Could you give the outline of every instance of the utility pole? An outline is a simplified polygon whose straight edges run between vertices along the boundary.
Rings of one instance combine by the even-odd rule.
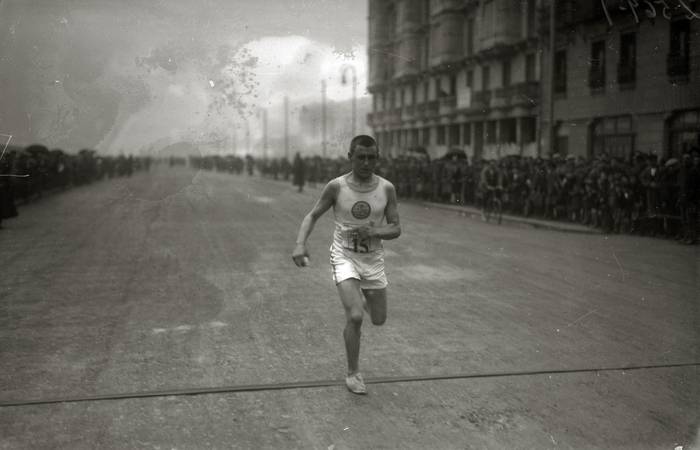
[[[322,86],[322,155],[325,159],[326,155],[326,80],[321,80]]]
[[[263,158],[267,159],[268,141],[268,135],[267,112],[266,108],[262,108],[259,110],[259,114],[262,120],[263,136],[263,143],[262,147]]]
[[[289,100],[286,95],[284,98],[284,131],[285,135],[284,146],[285,152],[284,154],[287,161],[289,158],[289,128],[288,124],[289,104]]]
[[[232,133],[232,150],[234,154],[237,152],[237,125],[235,125],[231,128],[233,128]]]
[[[351,65],[347,65],[342,68],[342,78],[341,80],[342,84],[346,84],[346,74],[347,69],[351,69],[352,73],[352,129],[352,137],[356,136],[356,113],[357,91],[357,79],[355,67]]]
[[[248,119],[246,117],[246,154],[249,154],[250,152],[250,145],[251,147],[250,138],[250,128]]]
[[[554,123],[554,76],[555,46],[555,0],[550,0],[549,34],[549,68],[548,72],[549,76],[549,104],[548,119],[549,143],[548,148],[550,158],[554,153],[555,128]]]

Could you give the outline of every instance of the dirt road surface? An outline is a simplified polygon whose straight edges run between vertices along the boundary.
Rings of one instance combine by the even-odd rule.
[[[69,190],[27,205],[0,233],[0,449],[125,449],[292,448],[309,449],[651,449],[698,448],[700,389],[699,250],[669,241],[638,237],[573,234],[520,226],[487,224],[456,213],[401,201],[402,237],[386,243],[390,317],[382,328],[364,324],[360,365],[369,382],[369,396],[355,396],[344,389],[343,313],[330,276],[328,250],[333,223],[330,211],[317,225],[310,240],[311,266],[302,270],[293,265],[290,255],[301,219],[313,204],[318,188],[298,194],[290,185],[261,178],[157,167],[150,173]],[[126,398],[83,401],[85,397],[127,394]],[[225,392],[191,395],[195,389],[220,388]],[[140,397],[158,390],[164,395]]]

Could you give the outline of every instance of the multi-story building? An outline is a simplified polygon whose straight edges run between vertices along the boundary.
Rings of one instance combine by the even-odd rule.
[[[540,61],[537,5],[540,0],[369,0],[369,76],[368,89],[373,97],[372,113],[368,114],[368,121],[384,150],[396,155],[413,147],[424,147],[435,158],[455,147],[465,150],[469,156],[489,158],[510,154],[536,155],[538,151],[538,116],[540,108]]]
[[[636,151],[655,154],[661,157],[674,157],[693,146],[700,146],[700,12],[700,1],[659,0],[643,2],[614,0],[578,1],[565,0],[556,2],[556,28],[554,54],[553,86],[554,152],[594,157],[602,153],[627,159]],[[545,88],[542,106],[543,130],[549,130],[549,89]],[[549,72],[544,70],[543,86],[550,86]],[[543,132],[544,148],[548,148],[549,132]],[[549,45],[544,45],[544,60],[549,61]]]

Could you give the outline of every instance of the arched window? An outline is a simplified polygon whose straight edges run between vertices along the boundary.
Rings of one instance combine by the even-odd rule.
[[[669,140],[668,157],[678,157],[689,150],[694,147],[700,147],[700,109],[680,112],[673,115],[667,124]]]
[[[597,119],[592,123],[592,144],[591,148],[593,157],[604,153],[611,157],[618,157],[627,160],[630,158],[635,149],[635,133],[634,124],[631,116],[627,115],[625,116],[609,117]]]

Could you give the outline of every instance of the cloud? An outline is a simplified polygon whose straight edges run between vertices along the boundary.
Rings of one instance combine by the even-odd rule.
[[[288,96],[290,101],[305,102],[319,102],[321,98],[321,81],[325,80],[327,85],[326,98],[331,101],[347,100],[352,97],[352,66],[356,73],[358,97],[366,95],[367,62],[365,46],[356,45],[351,52],[340,52],[330,45],[312,40],[302,36],[268,36],[247,43],[242,47],[258,60],[256,66],[252,71],[258,83],[257,92],[259,106],[266,106],[280,104],[284,96]],[[346,84],[342,84],[342,72],[346,66]]]

